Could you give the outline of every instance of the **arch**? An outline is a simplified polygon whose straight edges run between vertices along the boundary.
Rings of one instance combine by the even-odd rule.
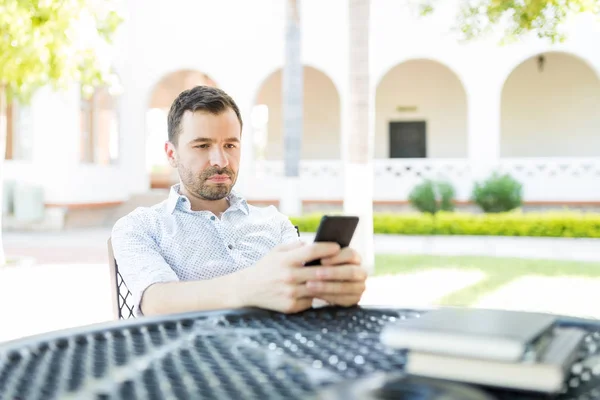
[[[341,121],[341,108],[339,91],[332,79],[319,69],[305,65],[303,69],[304,73],[304,99],[303,103],[304,111],[303,128],[302,159],[340,159]],[[272,160],[283,160],[283,124],[282,71],[280,67],[265,78],[255,96],[253,128],[256,149],[259,159],[263,154],[265,159]]]
[[[515,67],[508,76],[503,85],[501,103],[501,157],[591,157],[600,155],[600,112],[600,80],[597,73],[589,63],[580,57],[563,51],[551,51],[530,56]]]
[[[517,68],[526,62],[536,58],[541,55],[546,54],[561,54],[569,56],[576,59],[585,64],[593,71],[600,80],[600,66],[595,65],[595,63],[586,56],[572,49],[564,50],[539,48],[536,51],[530,52],[515,58],[514,62],[509,64],[507,68],[501,77],[501,82],[506,83],[506,82]]]
[[[175,170],[170,167],[164,153],[164,144],[167,139],[167,116],[172,103],[179,94],[183,91],[199,85],[217,86],[216,82],[209,76],[201,71],[190,69],[181,69],[166,74],[155,84],[150,93],[146,113],[146,167],[150,174],[151,188],[164,188],[176,183],[178,178]]]
[[[375,158],[402,157],[421,157],[436,158],[465,157],[467,153],[467,97],[464,85],[456,73],[444,64],[431,59],[420,58],[405,61],[391,68],[379,81],[375,93]],[[408,140],[413,140],[413,145],[408,144]]]
[[[169,109],[171,104],[176,97],[183,91],[199,85],[204,85],[217,87],[216,82],[209,76],[201,71],[190,69],[182,69],[165,74],[155,85],[150,95],[148,108],[153,109],[151,108]]]
[[[81,130],[80,153],[80,161],[84,163],[92,163],[102,165],[114,164],[118,162],[121,142],[121,124],[119,112],[119,96],[122,90],[119,77],[113,71],[114,81],[102,86],[94,88],[92,92],[84,92],[82,87],[80,98],[80,122]]]

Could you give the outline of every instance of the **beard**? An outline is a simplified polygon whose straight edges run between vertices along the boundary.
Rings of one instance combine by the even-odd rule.
[[[205,200],[221,200],[229,195],[236,181],[236,173],[227,167],[223,168],[211,167],[205,170],[198,176],[188,169],[180,165],[178,167],[179,175],[186,189],[191,193]],[[217,183],[208,181],[209,178],[215,175],[225,175],[230,178],[230,182]]]

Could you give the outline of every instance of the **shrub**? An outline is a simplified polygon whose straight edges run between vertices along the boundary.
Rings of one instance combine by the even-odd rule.
[[[422,212],[434,214],[440,211],[454,211],[454,201],[455,191],[451,184],[444,182],[435,182],[431,180],[425,180],[424,182],[414,187],[409,196],[410,203],[417,209]]]
[[[379,234],[429,235],[481,235],[504,236],[559,237],[571,237],[600,238],[600,213],[566,212],[524,213],[518,212],[479,214],[458,213],[441,211],[434,215],[427,213],[388,214],[380,213],[374,215],[374,233]],[[321,215],[310,215],[302,217],[295,217],[291,220],[303,232],[316,232]]]
[[[494,213],[507,212],[515,209],[521,206],[522,202],[522,185],[508,174],[502,175],[495,173],[482,183],[475,183],[472,196],[473,201],[480,206],[483,211],[487,213]]]

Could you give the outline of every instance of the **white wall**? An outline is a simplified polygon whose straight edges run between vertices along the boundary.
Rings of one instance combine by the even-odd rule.
[[[542,72],[539,70],[537,57],[531,58],[517,67],[505,83],[502,98],[502,121],[501,156],[506,157],[583,157],[600,155],[600,81],[594,71],[583,61],[571,55],[562,53],[546,53]]]
[[[337,90],[330,78],[320,71],[311,67],[304,67],[304,93],[303,110],[304,114],[302,151],[301,155],[303,159],[340,159],[341,121],[340,100]],[[282,71],[278,70],[265,81],[258,95],[256,104],[263,104],[268,106],[269,114],[268,127],[268,141],[265,151],[265,159],[270,160],[282,160],[284,148],[283,131],[282,82]]]
[[[387,73],[378,85],[376,94],[375,139],[375,158],[389,158],[389,123],[397,121],[426,121],[427,158],[452,158],[465,157],[467,153],[467,114],[466,95],[462,84],[453,72],[440,63],[428,60],[411,60],[397,66]],[[398,106],[407,107],[416,107],[416,111],[397,111]]]
[[[42,89],[33,98],[30,107],[32,119],[31,129],[33,130],[34,142],[33,156],[31,162],[7,161],[5,171],[4,179],[42,187],[44,191],[44,203],[62,204],[112,202],[126,200],[129,195],[127,188],[128,180],[120,165],[106,166],[80,163],[80,151],[81,135],[79,93],[78,88],[72,88],[64,92],[54,92],[48,89]]]
[[[246,122],[243,135],[241,185],[253,178],[252,132],[249,121],[250,113],[265,80],[283,65],[284,47],[284,0],[222,0],[218,2],[207,0],[172,0],[166,13],[163,0],[131,0],[129,4],[131,17],[127,28],[127,45],[122,47],[119,61],[126,71],[127,104],[123,108],[132,120],[128,124],[123,153],[127,154],[127,169],[133,193],[147,190],[148,182],[145,166],[145,116],[150,94],[161,78],[171,72],[183,69],[197,70],[206,74],[237,100]],[[467,156],[472,159],[492,160],[500,155],[500,96],[502,85],[513,69],[529,56],[551,49],[567,49],[589,61],[600,72],[600,53],[595,50],[600,39],[600,32],[588,21],[574,24],[570,42],[553,46],[535,38],[525,39],[513,46],[497,47],[495,39],[464,44],[456,42],[450,31],[454,11],[451,6],[458,0],[445,2],[431,18],[415,18],[404,2],[393,0],[373,0],[371,11],[371,48],[370,61],[372,93],[387,71],[409,60],[426,59],[437,61],[454,72],[466,91],[466,101],[474,112],[467,114],[466,121],[456,122],[454,132],[465,122],[467,131],[461,140],[439,140],[440,147],[431,149],[434,157]],[[343,106],[348,90],[347,0],[303,0],[301,12],[302,24],[302,59],[304,64],[320,70],[334,82]],[[339,147],[329,143],[326,148]],[[342,120],[341,132],[346,128]],[[421,72],[415,71],[417,80]]]
[[[237,100],[246,122],[243,135],[241,186],[252,180],[252,131],[250,127],[250,113],[265,79],[283,65],[284,45],[284,0],[170,0],[167,6],[164,0],[132,0],[125,3],[128,18],[118,35],[115,66],[125,89],[119,107],[122,129],[120,162],[117,167],[91,167],[78,164],[75,149],[79,135],[79,116],[76,98],[59,100],[55,97],[42,98],[33,124],[36,134],[33,168],[13,168],[12,177],[23,171],[47,185],[50,198],[63,202],[117,201],[149,189],[149,176],[146,167],[146,114],[152,93],[159,80],[171,72],[187,69],[204,72]],[[495,41],[481,40],[465,44],[459,43],[448,33],[452,19],[452,1],[445,2],[434,16],[425,19],[415,18],[404,2],[393,0],[373,0],[371,12],[371,44],[370,65],[372,93],[375,102],[375,87],[392,68],[411,66],[406,61],[418,59],[434,60],[448,67],[435,69],[437,64],[421,64],[422,69],[406,70],[393,80],[413,84],[422,79],[421,86],[411,85],[411,89],[422,96],[427,77],[438,82],[444,90],[429,89],[430,96],[422,98],[424,110],[434,106],[432,98],[446,105],[453,93],[458,93],[457,82],[463,82],[469,111],[456,113],[460,120],[451,121],[449,110],[432,117],[452,126],[452,137],[437,132],[430,148],[434,157],[466,157],[482,160],[496,159],[505,148],[504,132],[500,146],[500,95],[505,80],[520,63],[538,53],[556,50],[569,52],[585,60],[594,71],[600,71],[599,26],[584,18],[571,25],[568,42],[554,46],[533,37],[505,47],[497,47]],[[348,90],[347,0],[302,0],[302,59],[304,64],[316,68],[330,78],[337,90],[343,109]],[[584,101],[569,109],[569,115],[580,120],[584,110],[598,114],[593,96],[586,94]],[[592,138],[574,137],[578,154],[592,154],[592,147],[599,148],[596,135]],[[578,78],[570,83],[577,86],[587,84],[590,75],[577,65],[566,64]],[[339,147],[329,140],[325,146],[314,144],[314,151],[321,157],[325,148],[331,149],[331,158],[339,157]],[[511,154],[521,154],[532,146],[519,148],[506,136]],[[593,132],[592,121],[588,124],[578,123],[576,132]],[[398,98],[390,95],[384,102],[397,105]],[[376,157],[382,157],[387,151],[378,145]],[[559,147],[554,145],[543,150],[555,154]],[[377,143],[381,143],[381,120],[378,124]],[[562,147],[560,156],[576,154]],[[448,69],[456,74],[457,80],[450,79]],[[458,135],[465,123],[467,134]],[[341,121],[340,129],[343,133],[347,122]],[[413,96],[399,101],[415,102]],[[52,151],[57,142],[59,151]],[[67,177],[81,177],[72,181]]]

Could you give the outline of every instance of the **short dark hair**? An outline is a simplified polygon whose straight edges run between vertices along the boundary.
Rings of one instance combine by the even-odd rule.
[[[168,118],[168,140],[176,146],[181,129],[181,121],[185,112],[189,111],[193,112],[202,111],[216,115],[220,114],[231,108],[236,114],[241,126],[242,126],[242,118],[238,107],[234,100],[226,93],[222,90],[214,87],[206,86],[196,86],[196,87],[183,91],[179,95],[173,102],[169,111]]]

